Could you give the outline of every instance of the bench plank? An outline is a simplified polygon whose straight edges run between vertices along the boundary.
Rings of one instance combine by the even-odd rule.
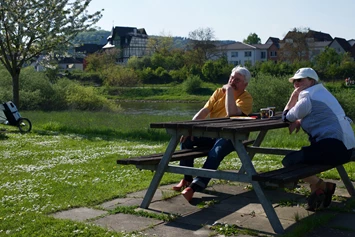
[[[252,180],[273,183],[280,185],[283,184],[291,183],[310,176],[315,175],[320,173],[337,167],[338,166],[315,164],[317,165],[301,164],[296,165],[292,166],[286,168],[286,167],[271,171],[254,175],[252,176]],[[353,149],[352,155],[350,161],[355,161],[355,149]]]
[[[117,164],[126,165],[155,165],[159,163],[162,158],[164,154],[165,153],[156,153],[158,154],[153,154],[145,156],[134,157],[130,158],[117,160]],[[170,161],[178,161],[187,159],[191,159],[203,157],[208,155],[208,152],[212,149],[209,147],[198,147],[198,148],[179,150],[175,151]],[[253,144],[255,140],[249,140],[242,142],[245,146]]]
[[[157,153],[159,154],[154,154],[146,156],[143,156],[125,159],[117,160],[117,164],[128,165],[132,164],[136,165],[140,165],[144,164],[151,165],[158,164],[162,158],[164,154],[165,153]],[[211,148],[207,148],[203,147],[202,148],[198,148],[190,149],[179,150],[175,152],[174,153],[171,159],[171,161],[175,161],[179,160],[196,158],[205,156],[207,155]]]

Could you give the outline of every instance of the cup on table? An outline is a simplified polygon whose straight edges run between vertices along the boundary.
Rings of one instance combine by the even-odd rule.
[[[272,110],[269,108],[261,108],[260,111],[260,118],[263,119],[267,119],[273,116],[274,115],[273,110]]]
[[[270,114],[270,118],[271,117],[275,116],[275,111],[276,107],[272,106],[268,107],[266,107],[272,111],[272,114]]]

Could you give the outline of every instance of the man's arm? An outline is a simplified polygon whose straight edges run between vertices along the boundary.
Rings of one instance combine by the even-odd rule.
[[[192,120],[194,120],[205,119],[208,115],[210,112],[208,108],[203,108],[198,112],[196,113]]]
[[[242,111],[241,110],[236,104],[234,96],[234,90],[230,85],[226,85],[222,87],[225,89],[226,96],[225,101],[225,107],[227,115],[227,117],[238,115],[242,115]]]

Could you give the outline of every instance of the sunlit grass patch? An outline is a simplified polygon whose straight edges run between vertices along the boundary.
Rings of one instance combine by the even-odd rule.
[[[92,207],[115,198],[121,198],[130,193],[146,189],[149,185],[154,173],[150,171],[140,170],[133,165],[119,165],[115,162],[119,159],[164,152],[169,140],[165,130],[153,129],[148,128],[151,122],[157,122],[189,119],[185,117],[143,116],[101,113],[61,112],[46,113],[38,111],[32,112],[26,111],[26,117],[30,117],[34,127],[30,133],[24,134],[19,133],[17,128],[0,133],[0,235],[6,234],[14,236],[55,236],[57,232],[65,236],[120,236],[124,234],[111,232],[96,226],[65,220],[56,220],[48,215],[52,213],[77,207]],[[287,130],[279,129],[266,136],[263,146],[291,148],[298,149],[307,142],[301,133],[289,135]],[[258,172],[262,172],[281,167],[282,156],[262,155],[258,154],[254,157],[253,162]],[[231,170],[237,170],[241,167],[241,163],[236,153],[231,153],[221,164],[220,169]],[[163,177],[161,185],[175,183],[181,179],[183,175],[166,173]],[[337,173],[333,171],[321,173],[322,177],[339,179]],[[355,165],[352,163],[345,166],[353,181]],[[201,167],[206,158],[196,159],[195,167]],[[164,197],[169,198],[171,193],[165,193]],[[171,217],[160,216],[160,218],[167,220]],[[173,163],[178,166],[178,161]],[[307,191],[300,190],[303,194]],[[138,215],[146,215],[139,212]]]

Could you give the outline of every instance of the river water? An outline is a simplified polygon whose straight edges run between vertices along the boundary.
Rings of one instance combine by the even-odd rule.
[[[193,117],[204,105],[204,103],[190,103],[168,102],[146,102],[141,101],[137,102],[117,102],[123,110],[123,114],[140,114],[159,115],[172,116],[176,115],[183,116],[188,116]]]

